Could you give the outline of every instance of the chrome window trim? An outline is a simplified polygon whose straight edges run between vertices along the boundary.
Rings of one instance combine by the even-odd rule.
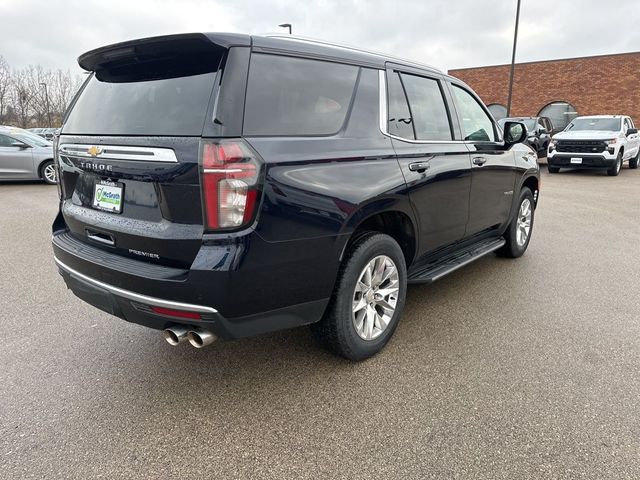
[[[174,150],[169,148],[130,146],[108,145],[84,144],[61,144],[57,152],[61,155],[79,158],[84,158],[100,160],[125,160],[153,162],[178,163]],[[102,149],[102,153],[98,155],[91,155],[88,151],[93,145]]]
[[[408,139],[391,134],[388,131],[388,117],[387,98],[386,75],[386,71],[382,70],[379,70],[379,128],[382,134],[391,138],[408,143],[419,144],[456,144],[475,143],[475,142],[456,140],[418,140]]]
[[[66,265],[55,256],[54,259],[58,267],[70,274],[79,278],[95,286],[103,289],[117,296],[125,298],[129,300],[140,302],[151,306],[155,306],[185,311],[205,313],[218,313],[216,309],[210,307],[172,301],[144,295],[127,290],[105,283],[83,274]]]

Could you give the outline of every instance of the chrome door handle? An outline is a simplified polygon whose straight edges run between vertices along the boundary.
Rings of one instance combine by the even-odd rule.
[[[419,162],[409,163],[408,167],[410,171],[423,172],[428,169],[430,168],[430,163],[427,161],[423,161]]]
[[[474,157],[473,159],[473,163],[478,166],[483,166],[486,162],[487,161],[486,158],[482,157]]]

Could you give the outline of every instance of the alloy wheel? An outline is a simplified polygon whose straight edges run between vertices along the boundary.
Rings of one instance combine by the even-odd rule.
[[[46,180],[50,183],[56,183],[57,181],[57,176],[55,167],[53,163],[50,163],[44,167],[43,174]]]
[[[521,204],[520,207],[517,219],[517,223],[516,240],[519,247],[523,247],[526,243],[530,233],[532,217],[532,208],[531,201],[526,197]]]
[[[358,335],[363,339],[368,341],[376,339],[386,330],[394,315],[398,299],[399,289],[399,274],[396,266],[392,259],[385,255],[381,255],[372,259],[365,267],[361,273],[354,291],[352,309],[352,321]]]

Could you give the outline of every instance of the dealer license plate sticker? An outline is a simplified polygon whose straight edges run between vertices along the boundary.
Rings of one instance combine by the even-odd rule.
[[[93,203],[93,207],[98,209],[115,213],[121,213],[123,200],[123,184],[105,181],[101,181],[95,184]]]
[[[570,159],[570,163],[573,164],[582,164],[582,158],[577,158],[573,157]]]

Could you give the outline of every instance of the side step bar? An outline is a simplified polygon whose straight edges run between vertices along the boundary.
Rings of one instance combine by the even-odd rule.
[[[429,263],[415,265],[408,273],[408,283],[429,283],[435,281],[452,272],[502,247],[507,242],[502,238],[485,240],[453,253],[442,258]]]

